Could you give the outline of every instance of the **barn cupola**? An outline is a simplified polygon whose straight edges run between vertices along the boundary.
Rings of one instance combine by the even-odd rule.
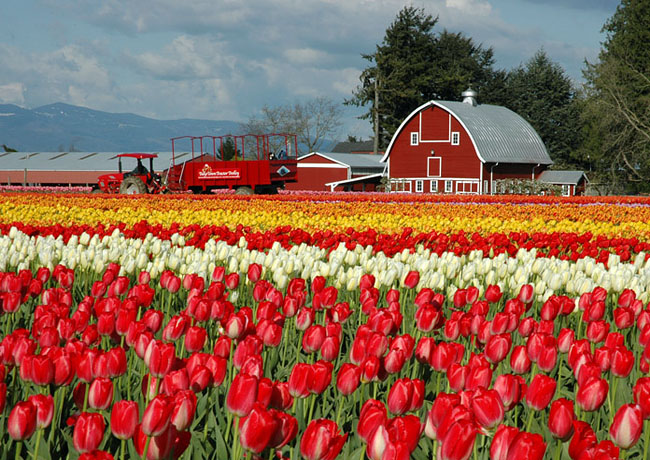
[[[470,88],[466,90],[461,94],[463,98],[463,103],[465,103],[473,106],[477,106],[477,99],[478,93]]]

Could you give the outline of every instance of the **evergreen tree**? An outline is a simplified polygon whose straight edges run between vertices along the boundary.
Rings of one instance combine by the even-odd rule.
[[[599,61],[594,64],[587,63],[585,72],[587,96],[584,113],[585,131],[589,136],[582,155],[590,155],[600,181],[617,191],[633,192],[650,190],[648,183],[650,176],[650,46],[650,3],[645,0],[622,0],[615,13],[604,25],[603,30],[607,35],[599,56]]]
[[[401,123],[415,108],[432,99],[460,100],[462,92],[470,86],[479,91],[492,80],[493,50],[486,49],[459,33],[445,31],[437,35],[433,30],[438,20],[419,8],[406,6],[398,14],[395,20],[387,29],[383,40],[374,53],[363,56],[370,64],[360,75],[360,84],[346,103],[361,106],[369,106],[369,111],[361,117],[370,120],[380,145],[385,147]]]
[[[556,165],[562,167],[577,166],[584,167],[575,153],[580,144],[579,106],[576,91],[570,79],[559,64],[552,62],[543,50],[539,50],[529,61],[509,72],[505,78],[503,94],[495,94],[496,102],[509,108],[527,120],[540,136]]]

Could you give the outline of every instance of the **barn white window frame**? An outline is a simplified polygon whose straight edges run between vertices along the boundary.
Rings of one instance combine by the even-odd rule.
[[[445,193],[453,193],[453,181],[451,180],[445,180]]]
[[[411,146],[415,146],[419,145],[419,133],[417,132],[411,132],[410,135],[410,144]]]
[[[454,146],[458,146],[460,143],[460,132],[456,131],[451,133],[451,145]]]
[[[423,193],[424,188],[423,185],[423,180],[416,180],[415,183],[415,192],[418,193]]]
[[[430,192],[433,193],[437,193],[438,191],[438,181],[436,180],[431,180],[430,183]]]
[[[483,189],[482,193],[485,194],[489,193],[488,192],[488,180],[483,180]]]

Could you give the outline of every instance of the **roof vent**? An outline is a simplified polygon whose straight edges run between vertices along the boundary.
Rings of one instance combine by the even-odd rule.
[[[462,93],[463,101],[463,103],[465,103],[469,104],[473,106],[477,106],[477,99],[478,93],[470,88],[467,89],[467,90]]]

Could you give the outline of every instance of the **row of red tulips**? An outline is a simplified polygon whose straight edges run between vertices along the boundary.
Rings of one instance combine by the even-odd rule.
[[[436,253],[452,252],[460,256],[479,249],[485,254],[499,255],[503,253],[514,256],[520,248],[528,250],[537,249],[537,257],[556,257],[563,260],[577,260],[587,256],[607,264],[610,254],[617,254],[623,262],[630,260],[633,255],[644,252],[650,257],[650,243],[635,238],[612,238],[602,235],[567,233],[539,233],[513,232],[508,234],[496,233],[485,236],[475,233],[458,232],[450,235],[440,232],[417,233],[408,227],[398,234],[382,234],[370,229],[361,231],[350,228],[346,232],[320,231],[308,232],[302,229],[286,226],[263,232],[255,231],[242,225],[232,230],[225,226],[206,226],[173,224],[169,227],[149,224],[144,220],[129,229],[125,224],[111,225],[65,225],[40,226],[20,223],[0,224],[0,235],[8,235],[13,227],[29,236],[61,236],[66,244],[73,236],[77,237],[86,232],[90,237],[97,235],[101,238],[119,231],[127,238],[143,239],[149,234],[164,240],[170,240],[173,235],[183,236],[186,245],[204,248],[206,243],[211,240],[223,241],[235,246],[243,237],[249,249],[263,251],[270,249],[274,243],[279,243],[284,249],[304,243],[326,249],[334,249],[342,243],[349,248],[372,246],[374,253],[381,252],[390,257],[405,250],[414,251],[418,246]]]
[[[35,458],[110,458],[114,455],[155,459],[186,457],[218,458],[267,457],[322,459],[362,457],[385,460],[407,458],[467,459],[472,455],[483,458],[512,459],[568,455],[573,459],[616,458],[628,451],[647,458],[648,442],[640,443],[644,421],[650,418],[650,379],[646,377],[650,360],[650,309],[630,289],[615,297],[599,287],[575,300],[558,293],[542,303],[534,302],[533,287],[525,284],[515,298],[505,299],[498,285],[489,286],[482,297],[478,288],[458,289],[451,299],[426,287],[415,293],[419,273],[409,272],[403,289],[377,289],[372,275],[362,276],[357,292],[340,292],[320,275],[309,282],[294,277],[283,292],[262,277],[262,266],[251,264],[244,278],[218,267],[208,281],[194,274],[181,278],[168,270],[156,281],[143,271],[136,280],[120,275],[120,267],[112,263],[98,280],[63,267],[0,274],[1,325],[4,335],[0,345],[0,402],[6,418],[0,436],[13,440],[3,455],[20,458],[24,450]]]

